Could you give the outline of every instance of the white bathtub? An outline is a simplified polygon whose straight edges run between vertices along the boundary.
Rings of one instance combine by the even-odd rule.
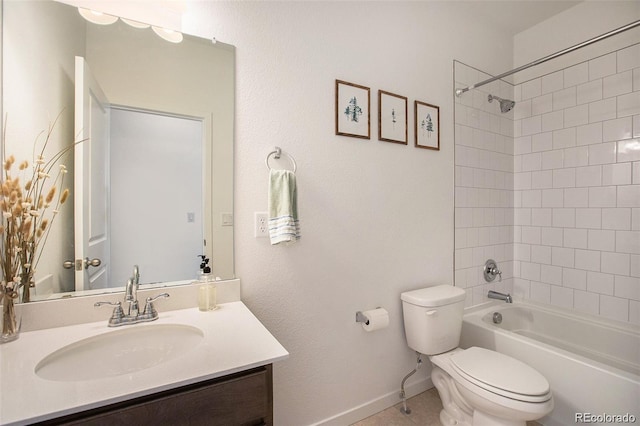
[[[508,304],[500,302],[491,304],[465,312],[462,333],[461,347],[478,346],[495,350],[520,360],[535,368],[547,378],[553,391],[555,407],[551,414],[539,421],[545,425],[572,425],[580,422],[580,414],[583,423],[602,424],[624,423],[620,420],[635,418],[636,424],[640,423],[640,327],[617,323],[546,307],[522,303]],[[501,312],[502,324],[493,324],[493,312]],[[628,416],[624,418],[605,417],[614,415]]]

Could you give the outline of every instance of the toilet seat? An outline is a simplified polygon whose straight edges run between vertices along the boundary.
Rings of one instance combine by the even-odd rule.
[[[453,370],[464,380],[489,392],[511,399],[524,402],[541,403],[551,399],[551,394],[549,384],[541,374],[529,366],[513,358],[497,352],[477,347],[473,347],[458,351],[450,356],[450,364]]]

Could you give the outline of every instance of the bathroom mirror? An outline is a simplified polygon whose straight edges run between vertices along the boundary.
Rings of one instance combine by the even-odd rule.
[[[3,142],[3,156],[14,155],[18,161],[33,158],[34,140],[40,147],[44,138],[39,133],[55,122],[46,153],[49,158],[77,140],[83,140],[60,160],[68,169],[64,184],[73,195],[56,216],[35,274],[36,284],[34,300],[100,292],[122,290],[136,263],[140,268],[140,284],[173,285],[188,283],[197,278],[201,253],[210,258],[213,274],[222,279],[234,279],[233,238],[233,149],[235,52],[233,46],[187,35],[177,44],[159,37],[151,28],[121,19],[109,25],[99,25],[86,21],[75,7],[49,0],[29,1],[5,0],[2,4],[2,108],[6,129]],[[78,64],[92,75],[98,88],[85,88],[90,97],[101,91],[105,97],[103,104],[92,103],[85,116],[94,119],[99,113],[109,118],[103,132],[106,142],[102,148],[89,135],[88,124],[77,116],[84,109],[75,84],[90,77],[78,77]],[[80,168],[83,156],[89,156],[91,161]],[[85,190],[78,189],[78,181],[85,181]],[[94,255],[100,245],[100,256]]]

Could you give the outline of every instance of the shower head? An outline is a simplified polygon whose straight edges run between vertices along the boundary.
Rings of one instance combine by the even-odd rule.
[[[488,101],[491,103],[494,99],[500,102],[500,108],[502,113],[506,113],[510,111],[515,106],[515,102],[507,99],[503,99],[493,95],[489,94],[488,97]]]

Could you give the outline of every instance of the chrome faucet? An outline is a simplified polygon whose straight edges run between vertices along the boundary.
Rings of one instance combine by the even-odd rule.
[[[513,302],[512,298],[510,294],[506,294],[491,290],[489,290],[487,297],[493,299],[501,300],[505,301],[507,303],[511,303]]]
[[[137,285],[139,284],[140,273],[139,272],[139,267],[138,265],[134,265],[133,270],[133,274],[132,278],[133,282]]]
[[[163,293],[156,296],[147,298],[143,312],[139,312],[139,304],[137,298],[137,292],[139,285],[139,269],[138,265],[134,265],[133,276],[127,280],[124,301],[129,304],[127,312],[125,315],[121,302],[97,302],[93,305],[97,307],[105,305],[115,306],[112,315],[109,320],[108,325],[112,327],[143,322],[155,321],[158,317],[158,313],[152,303],[159,298],[169,298],[169,293]]]
[[[139,277],[140,277],[138,265],[134,265],[133,272],[133,276],[127,280],[125,291],[125,302],[129,303],[127,315],[137,317],[139,311],[139,307],[137,299],[137,292],[139,285]]]

